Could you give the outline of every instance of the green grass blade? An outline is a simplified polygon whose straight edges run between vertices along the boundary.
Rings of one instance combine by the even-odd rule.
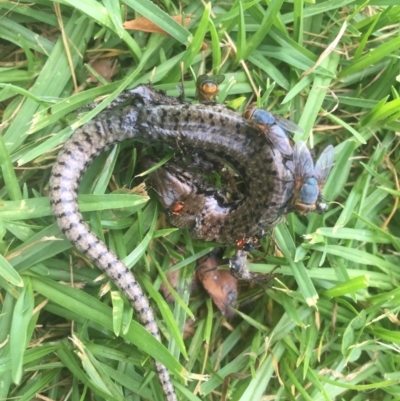
[[[237,45],[236,50],[235,63],[236,65],[242,60],[244,55],[246,51],[246,28],[242,4],[243,3],[239,2],[239,14],[238,19],[239,17],[238,30]]]
[[[318,298],[318,294],[315,288],[308,275],[303,263],[299,261],[295,261],[295,250],[293,241],[285,225],[281,224],[275,230],[275,235],[276,241],[286,259],[289,263],[290,267],[302,294],[306,301],[309,306],[315,306]]]
[[[47,60],[30,91],[37,97],[44,96],[59,96],[69,79],[69,64],[64,49],[64,45],[61,37],[54,46]],[[38,104],[34,101],[27,99],[20,109],[17,118],[14,119],[4,135],[4,141],[7,147],[10,151],[14,151],[27,137],[27,133],[31,124],[33,114],[38,110]],[[84,51],[85,45],[91,35],[93,28],[93,23],[81,24],[77,25],[76,22],[79,16],[76,12],[69,20],[65,27],[66,34],[73,43],[77,42],[79,46],[70,48],[73,65],[76,65],[80,59],[80,54]]]
[[[301,139],[305,141],[308,139],[311,134],[312,129],[327,92],[331,79],[317,75],[315,75],[312,87],[308,97],[298,125],[304,129],[304,134]],[[333,73],[335,73],[339,62],[339,55],[335,53],[331,53],[321,65]],[[296,139],[299,135],[297,133],[295,137]]]
[[[96,211],[117,208],[143,207],[149,198],[140,195],[130,194],[119,194],[89,195],[78,195],[78,201],[81,212]],[[20,220],[48,216],[52,216],[51,208],[47,197],[42,198],[29,199],[25,201],[11,201],[3,202],[2,207],[0,207],[0,218],[6,220]]]
[[[219,37],[213,21],[210,18],[208,28],[210,32],[211,38],[212,57],[213,63],[212,71],[214,75],[218,74],[221,66],[221,50]]]
[[[397,360],[400,267],[399,184],[400,149],[398,143],[400,110],[398,75],[400,6],[398,0],[278,1],[185,2],[137,0],[121,3],[108,0],[62,0],[60,9],[53,0],[43,0],[29,3],[1,2],[0,37],[0,111],[3,142],[0,146],[1,179],[0,192],[0,289],[0,398],[29,400],[39,396],[44,399],[159,400],[163,398],[152,367],[151,356],[161,360],[171,372],[180,399],[211,401],[215,399],[258,400],[263,398],[364,401],[369,397],[392,400],[400,395],[400,365]],[[171,154],[166,144],[124,143],[96,159],[83,178],[80,188],[83,195],[78,198],[86,220],[117,254],[130,260],[139,281],[146,285],[166,347],[158,343],[132,319],[133,309],[108,280],[95,280],[102,274],[63,237],[52,216],[47,197],[50,168],[58,149],[77,127],[96,117],[124,90],[147,82],[175,97],[182,79],[187,102],[196,97],[195,76],[201,72],[226,75],[217,100],[239,111],[251,101],[304,127],[315,164],[324,147],[334,145],[335,162],[322,192],[329,207],[325,215],[288,213],[285,224],[261,240],[260,246],[248,255],[249,269],[266,274],[276,266],[282,275],[265,287],[241,285],[234,319],[223,318],[199,283],[192,284],[196,261],[217,247],[228,256],[230,246],[190,239],[189,231],[172,228],[155,205],[155,199],[134,195],[130,189],[143,184],[142,156],[153,154],[165,161]],[[122,22],[143,16],[165,29],[167,35],[125,30]],[[165,303],[158,291],[165,272],[180,269],[174,293],[175,305]],[[337,37],[345,17],[347,26],[333,52],[310,75],[306,75]],[[240,181],[233,190],[216,171],[206,185],[221,181],[223,191],[233,195],[245,187]],[[201,159],[208,154],[182,156],[179,150],[168,163],[178,161],[183,169],[191,156]],[[26,291],[27,309],[21,313],[21,280],[34,286]],[[118,70],[107,84],[103,68],[110,61]],[[189,30],[172,18],[181,15],[190,19]],[[91,102],[98,102],[94,110],[78,110]],[[88,80],[90,67],[98,83]],[[265,172],[262,165],[252,179]],[[227,160],[231,168],[237,166],[236,160]],[[71,343],[71,326],[77,342]],[[25,312],[34,305],[34,315]],[[259,100],[253,97],[260,86]],[[22,377],[17,385],[13,377]]]
[[[284,1],[285,0],[275,0],[269,4],[269,6],[260,25],[259,29],[254,35],[249,38],[247,42],[247,46],[246,50],[244,54],[244,60],[259,46],[262,41],[267,35],[272,26],[279,15],[280,9]]]
[[[200,21],[193,38],[190,43],[187,50],[184,53],[180,61],[183,65],[184,73],[191,64],[196,56],[199,52],[203,43],[204,38],[208,28],[208,23],[210,15],[211,8],[211,4],[209,3],[205,6],[203,14]],[[180,70],[176,69],[166,78],[170,82],[178,82],[181,75]]]
[[[28,336],[28,325],[31,318],[34,305],[34,299],[32,290],[32,286],[29,280],[27,280],[26,284],[17,301],[15,307],[12,322],[10,333],[10,350],[12,357],[12,364],[11,369],[14,383],[20,383],[23,372],[23,358],[26,346],[29,339]]]
[[[11,200],[15,201],[19,201],[22,199],[22,195],[17,177],[11,161],[6,147],[4,141],[3,137],[0,137],[0,165],[4,181],[8,196]]]
[[[279,361],[283,354],[284,350],[283,345],[276,345],[273,349],[271,354],[267,356],[263,363],[259,366],[255,377],[247,387],[245,391],[240,398],[240,401],[250,401],[255,400],[260,398],[271,379],[274,373],[274,365],[273,360],[275,362]]]
[[[344,78],[361,71],[367,67],[375,64],[387,56],[396,51],[400,48],[400,37],[389,40],[388,42],[387,42],[375,48],[359,58],[351,65],[345,68],[339,73],[338,78]]]
[[[0,273],[1,277],[9,282],[9,283],[19,287],[23,287],[23,282],[20,276],[14,269],[12,265],[1,255],[0,256]]]
[[[147,18],[161,28],[179,42],[187,46],[191,44],[193,37],[190,33],[185,27],[174,20],[168,14],[163,11],[156,5],[152,2],[148,0],[127,0],[126,3],[128,5],[140,14]]]
[[[34,289],[48,298],[53,302],[67,309],[78,313],[86,319],[92,321],[109,330],[113,329],[111,309],[94,298],[89,295],[76,290],[50,281],[42,278],[40,279],[32,279]],[[126,334],[120,334],[124,338],[158,360],[165,365],[176,374],[180,375],[184,370],[177,361],[173,359],[163,345],[160,343],[139,324],[132,320],[129,330]]]
[[[359,290],[368,288],[369,282],[368,276],[360,276],[343,283],[339,284],[325,291],[322,295],[329,297],[337,297],[342,296],[348,294],[354,293]]]

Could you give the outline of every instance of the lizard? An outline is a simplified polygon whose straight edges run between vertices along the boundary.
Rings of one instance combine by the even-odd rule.
[[[222,105],[208,104],[189,104],[158,91],[147,85],[141,85],[125,92],[110,105],[108,110],[76,130],[60,151],[52,168],[49,184],[49,194],[52,211],[62,232],[73,245],[104,271],[129,300],[143,326],[157,339],[162,341],[150,303],[133,274],[113,252],[93,233],[80,212],[77,201],[77,192],[81,178],[94,158],[118,142],[136,138],[141,138],[148,142],[163,141],[175,149],[196,153],[207,154],[208,160],[229,164],[243,177],[246,189],[242,199],[235,202],[226,202],[217,188],[205,189],[195,183],[185,182],[186,187],[182,193],[176,192],[170,200],[183,203],[183,208],[171,222],[178,227],[188,228],[194,237],[207,241],[215,240],[225,243],[233,243],[241,236],[263,236],[280,222],[293,194],[294,186],[293,174],[286,166],[284,157],[277,151],[259,134],[259,130],[237,112]],[[177,397],[167,369],[160,362],[155,361],[156,372],[167,401],[176,401]],[[245,266],[247,252],[241,248],[232,259],[230,264],[232,273],[247,280],[255,277]],[[119,107],[126,99],[131,103],[127,106]],[[197,206],[195,217],[189,216]]]

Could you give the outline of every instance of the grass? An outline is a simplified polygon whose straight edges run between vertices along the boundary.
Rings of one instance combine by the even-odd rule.
[[[214,2],[129,0],[119,3],[111,1],[43,0],[36,2],[0,2],[0,99],[1,121],[0,158],[2,175],[0,215],[0,300],[0,399],[109,400],[162,400],[162,395],[152,370],[149,355],[158,356],[173,374],[181,399],[192,400],[400,400],[399,281],[400,277],[399,160],[400,104],[399,89],[400,7],[396,0],[295,2],[271,1],[269,8],[261,1]],[[185,94],[190,100],[196,94],[193,73],[226,74],[219,99],[240,108],[250,97],[277,114],[288,115],[305,130],[294,138],[305,140],[319,153],[329,144],[335,145],[335,164],[323,193],[332,202],[326,215],[290,216],[273,232],[274,243],[267,237],[250,261],[253,271],[267,271],[278,264],[283,275],[271,288],[241,287],[237,317],[227,322],[204,294],[190,297],[190,284],[196,260],[213,248],[211,244],[192,241],[186,232],[161,226],[155,202],[125,189],[140,184],[138,163],[143,144],[124,143],[98,158],[83,179],[80,205],[92,227],[132,267],[156,305],[166,348],[156,343],[134,320],[125,299],[62,237],[54,222],[46,196],[50,167],[59,148],[72,131],[95,116],[124,89],[148,81],[176,96],[183,66]],[[119,70],[112,83],[89,83],[87,63],[97,58],[110,58],[118,62]],[[176,303],[168,305],[157,292],[166,270],[180,269]],[[123,30],[122,22],[143,15],[168,32],[170,36]],[[102,96],[104,100],[86,114],[74,111]],[[187,29],[170,18],[182,13],[192,19]],[[182,341],[186,321],[195,318],[190,334]],[[183,255],[176,250],[177,243],[187,244]]]

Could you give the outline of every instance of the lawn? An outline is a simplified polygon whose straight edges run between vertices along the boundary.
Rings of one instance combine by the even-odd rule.
[[[1,164],[0,207],[0,399],[37,400],[163,400],[150,357],[157,357],[170,371],[181,400],[400,400],[400,338],[398,314],[400,269],[399,157],[400,113],[400,7],[398,0],[260,1],[230,1],[205,3],[198,0],[55,1],[0,1],[0,160]],[[316,158],[329,144],[335,147],[335,164],[322,193],[330,207],[324,215],[290,213],[247,259],[253,272],[268,272],[278,265],[281,275],[267,286],[241,285],[234,317],[226,319],[204,291],[190,291],[197,260],[218,245],[192,240],[187,232],[170,227],[155,199],[147,197],[139,162],[150,146],[142,142],[123,142],[95,159],[80,184],[80,207],[93,230],[132,268],[155,308],[164,343],[159,345],[137,321],[127,301],[95,266],[64,239],[53,218],[47,196],[50,171],[58,151],[72,132],[101,113],[123,90],[148,82],[172,96],[179,96],[183,84],[185,100],[196,101],[196,77],[202,73],[225,75],[217,101],[241,111],[251,101],[298,124],[304,132],[294,134],[294,141],[305,140]],[[167,303],[158,291],[170,271],[179,271],[173,303]],[[227,247],[224,252],[230,256],[234,247]]]

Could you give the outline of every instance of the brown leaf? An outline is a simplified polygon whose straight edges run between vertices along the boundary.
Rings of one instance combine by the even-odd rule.
[[[106,80],[110,83],[112,78],[118,72],[118,68],[117,65],[116,60],[106,59],[97,59],[90,63],[91,67],[101,76]],[[91,82],[97,82],[97,79],[89,72]]]
[[[158,33],[169,36],[166,32],[157,25],[148,19],[144,17],[140,17],[130,21],[126,21],[123,25],[124,28],[127,29],[142,31],[143,32]],[[189,16],[184,17],[184,25],[186,28],[192,18]],[[182,16],[172,16],[171,18],[181,24],[182,22]]]
[[[225,317],[229,318],[233,317],[234,313],[229,307],[236,307],[237,293],[237,280],[226,270],[218,270],[218,266],[224,263],[222,260],[213,254],[209,254],[198,260],[195,274],[195,278],[191,286],[191,290],[197,289],[201,284],[208,293],[217,307]],[[176,289],[178,279],[179,275],[179,271],[174,271],[167,274],[168,281],[172,288]],[[172,302],[174,299],[167,286],[162,282],[160,289],[167,302]]]
[[[183,331],[183,339],[186,339],[194,335],[196,329],[194,326],[195,320],[191,319],[187,319],[185,322],[184,328]]]
[[[198,279],[212,299],[215,304],[224,316],[228,318],[232,317],[234,313],[230,308],[230,306],[234,307],[236,305],[237,295],[237,280],[226,270],[219,270],[217,269],[219,265],[223,264],[222,260],[213,255],[210,255],[202,260],[197,269],[196,274]]]

